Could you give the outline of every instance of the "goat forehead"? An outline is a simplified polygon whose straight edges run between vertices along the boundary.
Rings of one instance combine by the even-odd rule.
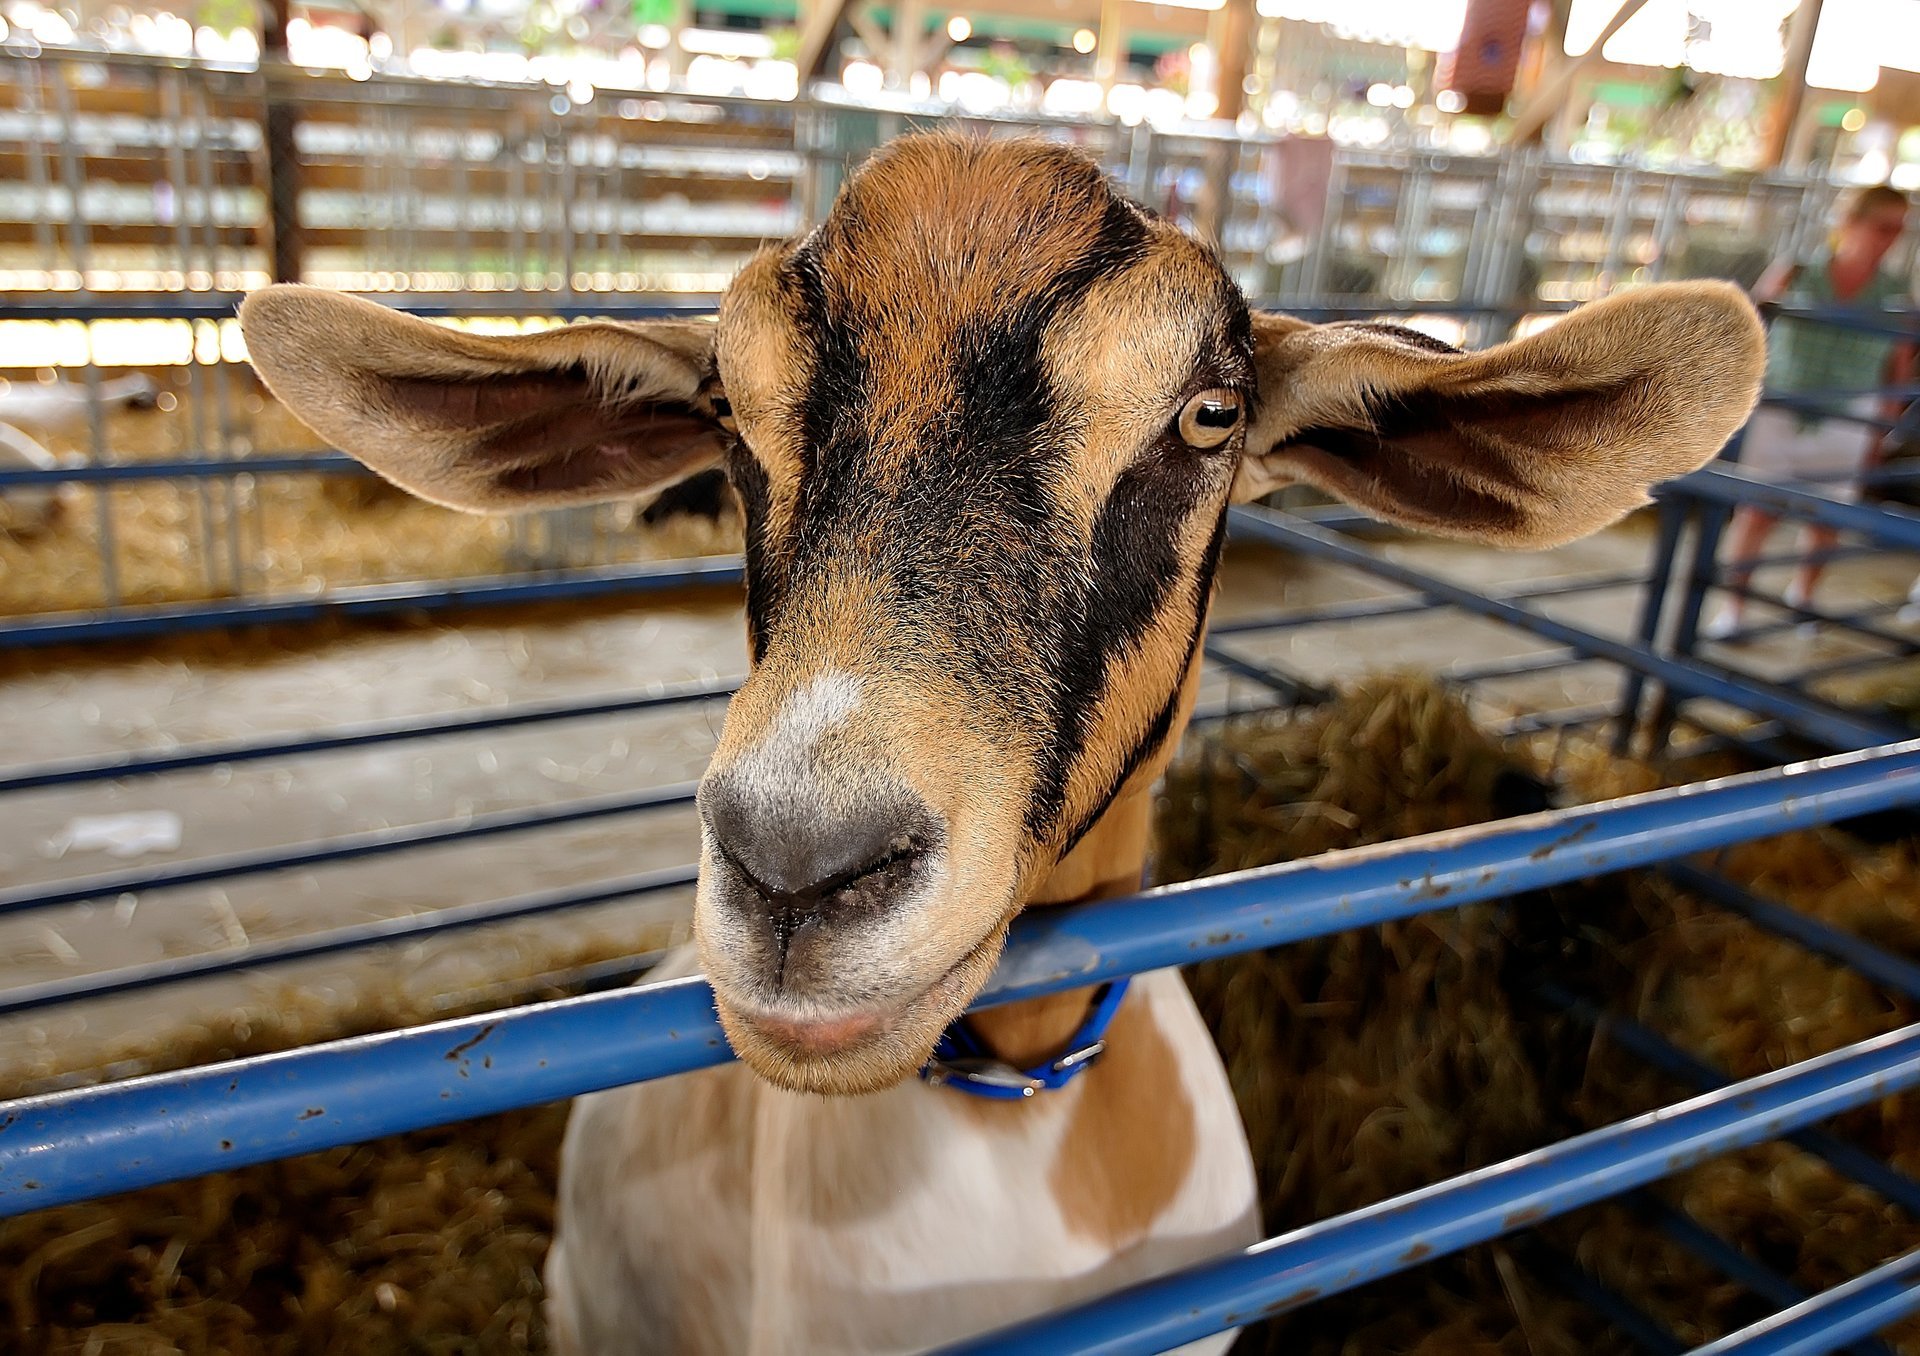
[[[908,141],[872,161],[845,189],[812,244],[846,306],[871,317],[946,321],[1007,314],[1058,288],[1064,274],[1123,265],[1143,251],[1154,231],[1147,215],[1115,194],[1095,164],[1063,148],[1021,143],[962,144],[943,140]]]
[[[1212,254],[1117,194],[1094,163],[1071,149],[1028,141],[977,142],[933,137],[906,139],[883,151],[847,184],[824,224],[803,242],[766,251],[740,275],[723,305],[718,357],[736,411],[776,480],[798,474],[834,439],[861,443],[858,471],[903,474],[916,453],[937,465],[959,456],[1001,469],[1015,445],[1062,425],[1081,425],[1079,444],[1124,452],[1152,429],[1198,371],[1211,371],[1222,385],[1250,385],[1250,336],[1244,300]],[[1059,448],[1028,447],[1057,464]]]

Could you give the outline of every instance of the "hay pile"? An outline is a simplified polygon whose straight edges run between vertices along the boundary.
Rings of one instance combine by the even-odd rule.
[[[1267,1234],[1285,1231],[1529,1149],[1553,1138],[1547,1095],[1519,1012],[1502,985],[1514,942],[1497,906],[1486,904],[1193,967],[1187,978],[1222,1050],[1252,1142]],[[1157,879],[1170,880],[1271,864],[1323,851],[1459,827],[1541,806],[1528,764],[1482,734],[1458,699],[1423,678],[1391,677],[1360,682],[1333,704],[1292,715],[1264,715],[1233,722],[1192,741],[1167,776],[1157,821]],[[1521,1270],[1502,1246],[1474,1252],[1306,1309],[1248,1332],[1237,1350],[1278,1352],[1575,1353],[1610,1350],[1590,1341],[1555,1346],[1550,1338],[1593,1329],[1591,1316]]]
[[[1920,729],[1920,661],[1910,659],[1876,666],[1861,673],[1839,675],[1814,684],[1815,694],[1845,709],[1860,711],[1884,719],[1890,723]]]
[[[136,604],[191,602],[236,594],[297,596],[361,584],[474,577],[574,563],[542,548],[548,529],[537,524],[517,529],[511,519],[463,514],[419,501],[365,477],[335,475],[278,475],[184,484],[149,482],[71,492],[64,519],[50,530],[23,537],[0,531],[0,617],[100,607],[105,599],[100,553],[99,498],[109,504],[121,601]],[[159,411],[117,411],[107,420],[107,444],[118,462],[184,458],[208,443],[229,446],[238,456],[307,454],[318,446],[315,437],[242,373],[210,371],[203,428],[195,425],[190,391],[168,392]],[[593,523],[570,525],[595,563],[632,563],[738,551],[740,536],[737,509],[730,504],[719,520],[678,517],[656,525],[641,523],[633,505],[609,505],[590,511]],[[55,453],[85,454],[83,432],[46,440]],[[221,439],[216,414],[223,408],[228,433]],[[240,588],[232,567],[237,545]]]
[[[1603,929],[1612,953],[1592,969],[1604,974],[1608,1007],[1636,1019],[1735,1078],[1752,1077],[1919,1020],[1914,1005],[1694,897],[1655,874],[1641,872],[1610,912],[1588,920]],[[1920,1221],[1797,1148],[1773,1143],[1717,1160],[1663,1183],[1657,1194],[1808,1291],[1829,1288],[1920,1244]],[[1825,828],[1738,846],[1718,856],[1720,874],[1898,955],[1920,956],[1920,839],[1867,844],[1839,829]],[[1617,1206],[1558,1233],[1599,1274],[1690,1343],[1704,1341],[1765,1311]],[[1655,1074],[1604,1041],[1595,1046],[1580,1085],[1567,1088],[1569,1104],[1585,1124],[1602,1124],[1670,1102],[1693,1090]],[[1825,1126],[1911,1177],[1920,1177],[1920,1099],[1909,1096],[1885,1100]],[[1569,774],[1592,799],[1635,790],[1608,761],[1591,752]],[[1920,1352],[1920,1321],[1910,1320],[1881,1334],[1899,1352]],[[1693,777],[1727,770],[1688,769]]]
[[[1651,873],[1636,873],[1195,967],[1188,979],[1221,1044],[1254,1147],[1268,1233],[1282,1232],[1663,1105],[1690,1093],[1533,998],[1529,978],[1545,974],[1744,1078],[1913,1021],[1914,1014],[1860,979],[1690,897]],[[1160,811],[1160,880],[1241,868],[1524,812],[1531,779],[1557,774],[1564,804],[1604,799],[1737,771],[1725,759],[1659,769],[1614,759],[1598,742],[1526,741],[1502,748],[1476,729],[1459,702],[1420,678],[1365,681],[1328,708],[1238,722],[1190,744],[1169,774]],[[1618,1353],[1638,1349],[1566,1294],[1555,1268],[1571,1256],[1690,1344],[1708,1340],[1767,1311],[1621,1205],[1608,1205],[1316,1305],[1248,1333],[1237,1350],[1300,1353]],[[1920,1243],[1916,1222],[1800,1151],[1779,1144],[1720,1159],[1655,1190],[1808,1291],[1828,1287]],[[1920,856],[1913,841],[1868,848],[1839,830],[1819,830],[1733,849],[1720,865],[1729,877],[1905,955],[1920,954]],[[1842,1128],[1863,1147],[1920,1176],[1920,1099],[1906,1098],[1848,1117]],[[1892,1333],[1900,1350],[1920,1352],[1920,1323]]]
[[[1529,998],[1528,976],[1543,971],[1745,1076],[1911,1021],[1912,1013],[1844,973],[1642,875],[1426,917],[1197,968],[1189,977],[1222,1045],[1254,1141],[1269,1232],[1299,1226],[1674,1100],[1684,1093]],[[548,1236],[562,1107],[545,1107],[0,1223],[0,1326],[20,1352],[503,1352],[543,1350],[538,1272]],[[1491,742],[1454,698],[1421,679],[1364,681],[1335,703],[1291,716],[1245,718],[1195,734],[1168,777],[1155,875],[1166,881],[1465,824],[1536,807],[1547,764],[1537,749]],[[1246,1335],[1241,1351],[1589,1356],[1634,1349],[1566,1293],[1554,1259],[1573,1256],[1688,1341],[1704,1340],[1754,1316],[1741,1294],[1619,1206],[1605,1206],[1299,1311]],[[1659,1192],[1809,1290],[1830,1285],[1920,1242],[1916,1222],[1793,1149],[1773,1145],[1706,1165]],[[1920,954],[1920,861],[1911,842],[1867,850],[1837,831],[1817,831],[1728,853],[1728,873],[1896,950]],[[434,1015],[382,1012],[259,1018],[143,1052],[145,1065],[171,1067]],[[1578,745],[1556,765],[1570,800],[1598,799],[1728,770],[1706,765],[1657,771]],[[1899,1099],[1848,1118],[1845,1132],[1920,1177],[1920,1099]],[[1920,1353],[1920,1328],[1908,1325],[1899,1347]]]

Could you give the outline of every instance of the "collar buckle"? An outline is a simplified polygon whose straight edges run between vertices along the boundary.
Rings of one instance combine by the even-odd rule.
[[[1030,1069],[1021,1069],[991,1055],[970,1029],[964,1018],[953,1024],[941,1038],[920,1076],[929,1084],[979,1096],[1004,1100],[1024,1100],[1044,1091],[1058,1090],[1099,1060],[1106,1048],[1106,1031],[1128,988],[1124,977],[1098,988],[1082,1026],[1075,1032],[1065,1052]]]
[[[1095,1062],[1103,1055],[1106,1048],[1106,1040],[1102,1037],[1091,1041],[1058,1057],[1050,1066],[1055,1074],[1069,1075]]]
[[[1045,1087],[1043,1080],[1028,1074],[1003,1061],[982,1057],[936,1058],[929,1061],[924,1071],[925,1081],[937,1086],[952,1084],[986,1095],[1017,1098],[1031,1097]]]

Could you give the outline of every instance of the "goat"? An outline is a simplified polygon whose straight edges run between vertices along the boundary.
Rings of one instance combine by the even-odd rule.
[[[1091,160],[1051,143],[928,137],[895,141],[848,180],[819,229],[753,256],[725,294],[716,323],[585,324],[512,339],[460,334],[315,288],[256,292],[240,313],[254,363],[272,390],[317,431],[416,495],[482,513],[634,496],[722,465],[744,509],[750,666],[698,795],[703,851],[691,945],[657,973],[707,975],[738,1065],[582,1098],[567,1131],[547,1303],[562,1352],[898,1351],[952,1340],[1247,1244],[1256,1236],[1255,1186],[1244,1137],[1218,1056],[1177,972],[961,1016],[989,976],[1017,912],[1133,891],[1144,865],[1150,793],[1190,713],[1229,503],[1304,481],[1394,524],[1518,549],[1547,547],[1601,529],[1645,501],[1648,487],[1711,458],[1756,400],[1764,340],[1738,289],[1709,283],[1648,287],[1590,305],[1532,337],[1470,355],[1395,325],[1255,315],[1211,251],[1116,193]]]
[[[40,383],[0,383],[0,423],[9,424],[40,437],[73,437],[86,428],[96,393],[84,384],[64,382]],[[160,393],[152,378],[136,373],[98,382],[97,401],[103,412],[121,408],[154,408]]]

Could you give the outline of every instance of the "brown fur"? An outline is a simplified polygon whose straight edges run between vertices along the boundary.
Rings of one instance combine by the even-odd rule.
[[[250,294],[239,311],[250,359],[279,399],[313,430],[356,456],[395,484],[433,502],[471,511],[505,511],[599,501],[658,491],[712,462],[723,444],[704,385],[711,364],[712,326],[697,322],[589,323],[508,338],[458,332],[317,287],[275,286]]]
[[[1099,1066],[1087,1075],[1051,1170],[1052,1191],[1069,1229],[1080,1235],[1120,1250],[1138,1242],[1173,1201],[1191,1169],[1196,1151],[1196,1129],[1170,1043],[1139,1004],[1123,1004],[1108,1030],[1108,1046]],[[1143,1104],[1136,1094],[1139,1088],[1154,1088],[1161,1093]]]

